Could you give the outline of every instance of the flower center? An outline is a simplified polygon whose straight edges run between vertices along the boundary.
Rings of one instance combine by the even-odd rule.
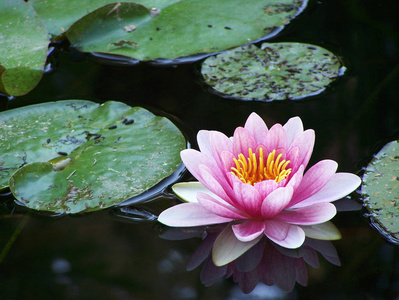
[[[243,154],[239,154],[238,159],[234,158],[234,160],[236,167],[231,168],[231,173],[239,178],[242,182],[254,185],[254,184],[264,180],[274,180],[278,183],[289,175],[291,171],[291,168],[287,169],[286,168],[290,161],[282,160],[280,161],[282,154],[279,154],[275,160],[276,151],[274,150],[268,154],[266,161],[264,160],[262,147],[259,150],[259,157],[257,158],[255,153],[252,153],[252,149],[250,147],[249,152],[249,156],[247,160]]]

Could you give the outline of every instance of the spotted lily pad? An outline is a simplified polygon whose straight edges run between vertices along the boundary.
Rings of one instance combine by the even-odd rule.
[[[293,99],[298,99],[320,93],[335,79],[342,73],[344,69],[338,57],[325,49],[313,45],[298,43],[264,43],[260,49],[254,45],[245,45],[208,58],[204,61],[201,71],[206,84],[212,87],[213,91],[225,97],[243,100],[252,100],[267,101]]]
[[[225,49],[252,42],[267,35],[286,24],[302,10],[307,1],[303,0],[255,0],[251,1],[233,0],[186,0],[182,1],[168,1],[169,5],[163,4],[163,7],[152,7],[126,2],[121,2],[105,5],[83,17],[71,26],[66,34],[72,45],[85,52],[94,52],[109,53],[126,56],[142,61],[154,60],[159,58],[168,59],[174,59],[184,56],[217,52]]]
[[[119,102],[110,101],[100,105],[89,101],[69,100],[29,106],[0,113],[0,173],[1,187],[5,188],[9,177],[9,186],[15,197],[29,208],[64,213],[73,213],[93,211],[120,203],[142,193],[173,173],[181,163],[179,152],[185,148],[185,139],[177,128],[168,119],[156,116],[142,108],[129,106]]]
[[[364,202],[370,213],[369,215],[373,226],[389,240],[399,245],[399,141],[392,141],[383,147],[377,154],[367,167],[364,174],[361,192],[364,198]]]
[[[0,92],[9,95],[17,96],[26,94],[36,86],[42,77],[47,55],[47,49],[49,42],[47,30],[44,24],[31,6],[24,1],[16,0],[8,0],[4,1],[0,1]]]

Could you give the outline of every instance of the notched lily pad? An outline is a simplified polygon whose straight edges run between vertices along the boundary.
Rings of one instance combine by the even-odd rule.
[[[363,178],[363,183],[361,191],[364,198],[365,207],[370,211],[369,215],[373,226],[383,235],[389,240],[395,244],[399,244],[399,141],[392,141],[386,145],[377,153],[375,157],[366,168]]]
[[[186,0],[184,1],[168,1],[162,8],[124,2],[113,3],[103,6],[83,17],[72,25],[66,34],[72,45],[85,52],[108,53],[126,56],[141,61],[146,61],[160,59],[174,59],[185,56],[216,52],[243,44],[255,41],[275,31],[277,27],[282,27],[295,17],[308,2],[303,0],[255,0],[248,2],[237,0],[226,1],[222,0]]]
[[[26,94],[36,86],[42,77],[46,60],[49,41],[47,29],[42,21],[31,6],[24,1],[16,0],[8,0],[6,1],[0,1],[0,92],[9,95],[17,96]]]
[[[312,45],[299,43],[264,43],[260,49],[254,45],[245,45],[208,58],[204,62],[201,70],[205,83],[209,85],[215,93],[228,98],[244,100],[271,101],[276,100],[299,99],[320,93],[335,79],[344,71],[341,61],[332,53],[323,48]]]
[[[168,119],[156,116],[142,108],[129,106],[119,102],[110,101],[100,105],[89,101],[71,100],[35,105],[0,113],[0,174],[3,188],[7,186],[8,176],[11,191],[18,200],[32,209],[66,213],[73,213],[93,211],[115,205],[146,191],[174,172],[181,163],[179,152],[185,148],[185,139],[177,128]]]

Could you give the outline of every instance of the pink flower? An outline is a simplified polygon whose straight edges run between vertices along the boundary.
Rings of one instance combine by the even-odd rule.
[[[358,176],[348,173],[336,173],[337,163],[331,160],[322,160],[304,172],[312,153],[315,137],[313,129],[304,131],[301,119],[297,117],[292,118],[283,126],[277,123],[269,129],[261,118],[253,112],[247,120],[245,126],[236,128],[232,139],[217,131],[200,131],[197,137],[200,150],[186,149],[181,152],[181,157],[186,167],[199,182],[191,183],[181,183],[174,186],[174,191],[188,202],[174,206],[161,213],[158,220],[166,225],[176,227],[189,227],[230,222],[236,241],[229,239],[231,247],[240,248],[241,254],[257,243],[263,235],[280,246],[291,249],[300,247],[307,236],[320,239],[332,239],[340,237],[335,230],[325,230],[325,223],[336,215],[336,208],[331,202],[342,198],[357,188],[362,183]],[[225,252],[226,246],[220,246]],[[214,244],[224,244],[220,241]]]

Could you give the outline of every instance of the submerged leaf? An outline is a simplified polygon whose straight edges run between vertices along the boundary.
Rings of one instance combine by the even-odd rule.
[[[140,1],[143,5],[125,2],[120,2],[106,5],[88,14],[72,25],[66,34],[72,45],[85,52],[94,52],[109,53],[131,57],[137,60],[144,61],[159,59],[173,59],[185,56],[216,52],[257,40],[274,32],[277,28],[281,28],[297,15],[305,5],[307,1],[301,0],[255,0],[248,2],[237,0],[226,1],[222,0],[187,0],[183,1],[168,1],[167,5],[151,7]]]
[[[75,213],[83,211],[93,211],[116,204],[142,193],[173,173],[181,163],[179,152],[185,148],[185,139],[177,128],[166,118],[158,117],[142,108],[129,106],[119,102],[110,101],[100,105],[92,102],[79,100],[69,100],[30,106],[1,113],[0,132],[0,176],[2,187],[6,187],[8,178],[12,175],[9,181],[14,196],[27,206],[34,209],[68,213]]]
[[[243,100],[254,100],[267,101],[293,99],[298,99],[320,93],[339,75],[343,69],[340,60],[332,53],[322,48],[313,45],[297,43],[264,43],[260,49],[253,45],[247,45],[226,51],[215,56],[210,57],[204,61],[201,72],[206,83],[213,88],[215,92],[225,97]]]
[[[47,48],[49,43],[48,32],[43,22],[29,4],[24,1],[16,0],[9,0],[5,1],[0,1],[0,92],[9,95],[17,96],[26,94],[36,86],[42,77],[47,55]]]
[[[364,202],[370,213],[370,218],[373,226],[390,241],[399,244],[399,156],[399,141],[392,141],[384,146],[366,168],[363,178],[363,183],[361,191],[364,198]]]

